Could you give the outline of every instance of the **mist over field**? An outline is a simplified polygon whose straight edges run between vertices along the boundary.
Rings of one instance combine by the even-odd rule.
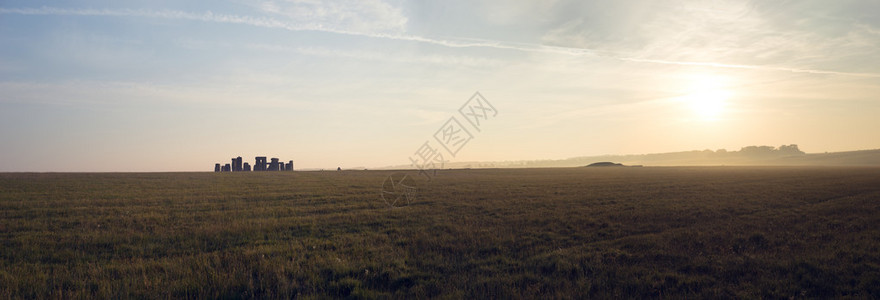
[[[778,147],[766,146],[748,146],[736,151],[729,151],[725,149],[712,150],[708,149],[667,153],[589,156],[555,160],[548,160],[483,161],[477,162],[447,162],[442,165],[446,168],[528,168],[571,167],[586,166],[592,163],[601,162],[615,162],[632,166],[880,166],[880,150],[866,150],[825,153],[806,153],[798,149],[796,145],[783,145]],[[400,165],[387,168],[413,168],[411,165]]]
[[[69,1],[0,1],[0,247],[0,298],[15,299],[256,299],[429,299],[765,299],[880,299],[880,63],[880,3],[869,0],[837,1],[644,0],[460,1],[375,0],[133,1],[83,0]]]

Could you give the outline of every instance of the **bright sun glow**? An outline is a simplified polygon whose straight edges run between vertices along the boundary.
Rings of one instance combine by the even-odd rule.
[[[729,91],[723,88],[721,82],[716,78],[702,78],[694,83],[692,88],[689,93],[681,98],[684,105],[689,106],[695,116],[700,119],[707,121],[713,121],[718,119],[724,112],[727,102],[731,95]]]
[[[723,111],[727,98],[729,98],[729,93],[723,90],[707,90],[703,91],[698,91],[688,96],[687,96],[689,104],[696,115],[704,119],[713,120],[717,118]]]

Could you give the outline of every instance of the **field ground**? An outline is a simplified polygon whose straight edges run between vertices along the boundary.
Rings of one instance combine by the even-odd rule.
[[[441,170],[431,183],[421,179],[412,205],[391,209],[380,198],[382,183],[391,171],[218,173],[0,174],[0,297],[5,298],[327,298],[714,298],[880,298],[880,168],[788,167],[649,167],[641,168],[597,168]]]

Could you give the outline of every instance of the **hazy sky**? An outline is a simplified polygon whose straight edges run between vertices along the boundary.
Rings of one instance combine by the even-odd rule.
[[[295,161],[296,168],[374,167],[409,164],[409,157],[445,123],[477,90],[499,111],[452,160],[457,161],[484,160],[554,159],[588,155],[645,153],[797,143],[806,153],[880,148],[880,2],[876,1],[393,1],[3,1],[0,9],[0,171],[211,171],[214,164],[241,155],[250,163],[257,154]]]

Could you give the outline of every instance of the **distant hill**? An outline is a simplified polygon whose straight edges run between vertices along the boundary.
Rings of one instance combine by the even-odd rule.
[[[743,147],[739,151],[715,150],[700,150],[664,153],[646,154],[616,155],[588,156],[556,160],[535,160],[480,162],[447,162],[443,168],[534,168],[557,167],[575,167],[584,166],[598,162],[614,162],[627,165],[662,166],[764,166],[880,166],[880,149],[824,153],[804,153],[795,144],[777,147],[767,146],[753,146]],[[410,165],[389,168],[411,169]]]

